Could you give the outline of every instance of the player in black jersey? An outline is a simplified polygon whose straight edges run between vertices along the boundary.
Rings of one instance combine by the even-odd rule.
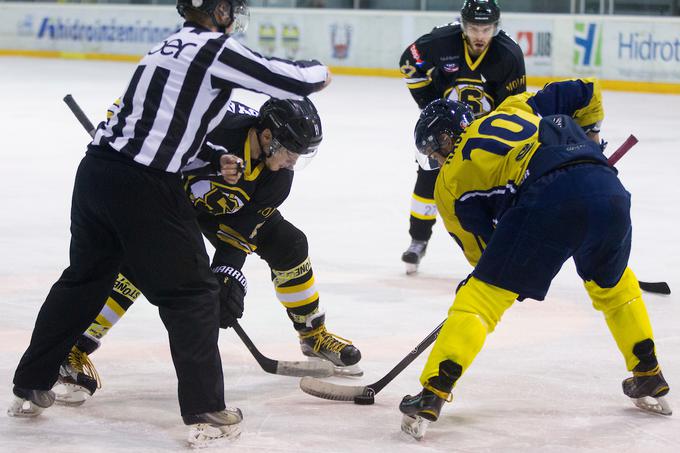
[[[412,96],[421,109],[435,99],[446,98],[463,102],[469,105],[476,117],[486,115],[500,104],[506,97],[526,91],[526,76],[522,49],[499,27],[500,11],[496,0],[466,0],[462,6],[460,23],[454,23],[435,28],[431,32],[420,37],[403,52],[400,61],[400,68]],[[409,233],[411,237],[411,244],[401,258],[406,264],[406,274],[415,273],[427,247],[437,215],[433,192],[438,170],[419,167],[411,204]]]
[[[224,118],[233,88],[242,88],[280,98],[299,99],[324,88],[330,81],[329,69],[317,61],[293,61],[264,58],[229,37],[241,18],[247,17],[246,0],[177,0],[177,10],[186,20],[181,29],[161,41],[141,59],[123,92],[120,107],[108,121],[100,123],[76,174],[71,209],[70,265],[51,289],[38,315],[30,343],[14,374],[14,396],[7,413],[13,417],[34,417],[53,404],[55,396],[51,389],[57,380],[61,365],[74,344],[102,308],[123,264],[127,273],[152,304],[156,305],[169,337],[170,349],[177,376],[179,406],[184,423],[190,426],[190,443],[201,444],[220,438],[237,438],[243,413],[237,408],[227,408],[224,399],[224,379],[218,345],[219,330],[220,288],[214,277],[195,213],[183,189],[180,171],[195,161],[207,136]],[[239,181],[238,156],[223,154],[214,163],[222,178],[231,185]]]
[[[185,188],[192,203],[197,209],[199,223],[204,234],[215,248],[212,269],[221,286],[220,326],[228,329],[243,313],[247,282],[241,270],[247,256],[254,252],[268,263],[276,293],[299,335],[302,352],[308,356],[331,361],[340,375],[358,376],[362,374],[357,364],[361,357],[360,351],[350,342],[328,332],[325,326],[325,314],[320,308],[313,270],[308,255],[308,244],[305,234],[285,219],[277,209],[290,193],[294,174],[293,167],[314,156],[322,138],[321,121],[312,102],[306,98],[302,101],[270,99],[257,111],[237,102],[230,102],[229,113],[222,122],[208,137],[194,165],[185,169]],[[99,347],[101,339],[127,310],[140,293],[123,270],[98,317],[81,336],[60,368],[59,382],[68,390],[57,394],[57,401],[69,405],[80,405],[97,390],[98,374],[87,357]],[[223,154],[235,156],[244,162],[243,177],[233,184],[226,183],[219,173],[209,171]]]

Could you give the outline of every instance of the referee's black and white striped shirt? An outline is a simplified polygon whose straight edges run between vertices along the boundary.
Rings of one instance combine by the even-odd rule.
[[[193,160],[200,149],[207,133],[218,125],[227,111],[227,105],[233,88],[243,88],[279,98],[301,98],[321,89],[327,76],[327,67],[316,61],[290,61],[263,57],[223,34],[210,31],[196,24],[188,22],[180,30],[154,47],[139,63],[126,90],[119,103],[111,108],[113,114],[108,121],[99,125],[91,145],[96,148],[109,147],[146,166],[175,173]]]

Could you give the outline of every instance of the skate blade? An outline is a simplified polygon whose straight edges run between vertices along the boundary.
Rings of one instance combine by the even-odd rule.
[[[635,406],[644,411],[648,412],[667,416],[672,415],[672,410],[669,404],[664,397],[644,397],[642,398],[632,399]]]
[[[418,264],[409,263],[405,263],[406,269],[406,274],[409,275],[413,275],[417,273],[418,271]]]
[[[14,398],[10,404],[9,408],[7,410],[7,415],[11,417],[18,417],[29,418],[38,416],[45,408],[36,405],[30,401],[16,396]]]
[[[403,415],[401,423],[401,431],[406,434],[419,441],[425,436],[428,427],[430,422],[427,420],[419,416],[415,416]]]
[[[364,372],[357,364],[346,366],[338,366],[334,364],[329,360],[318,357],[307,357],[308,362],[320,362],[329,364],[333,367],[333,371],[332,375],[340,377],[359,377],[363,376]],[[321,377],[329,377],[327,376],[318,376]],[[317,377],[316,375],[311,377]]]
[[[334,368],[334,376],[345,377],[361,377],[364,373],[362,369],[356,364],[354,365],[346,366],[342,367],[336,366]]]
[[[190,447],[195,448],[204,448],[224,445],[225,446],[239,437],[241,433],[240,424],[237,424],[215,427],[208,424],[200,424],[192,425],[187,441]]]
[[[76,407],[81,405],[92,396],[89,391],[82,387],[74,384],[60,383],[52,389],[55,393],[55,403],[65,406]]]

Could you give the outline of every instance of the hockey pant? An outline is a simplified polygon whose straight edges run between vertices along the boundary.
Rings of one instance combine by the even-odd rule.
[[[304,328],[306,316],[318,310],[319,296],[315,286],[314,275],[308,255],[308,245],[306,235],[285,219],[281,218],[270,225],[263,226],[258,236],[259,244],[255,252],[270,265],[272,279],[278,299],[286,309],[289,317],[293,322],[296,330]],[[93,352],[99,345],[101,339],[126,312],[140,294],[136,287],[124,275],[119,274],[105,305],[95,320],[82,335],[88,339],[87,344],[93,344],[93,348],[83,347],[87,353]],[[212,265],[233,265],[219,258]],[[226,244],[219,247],[231,247]],[[79,340],[79,345],[84,343]]]
[[[439,170],[434,170],[426,171],[418,166],[417,178],[411,200],[410,221],[409,233],[412,239],[424,241],[428,241],[431,237],[433,225],[435,224],[437,213],[437,209],[434,198],[434,189]]]

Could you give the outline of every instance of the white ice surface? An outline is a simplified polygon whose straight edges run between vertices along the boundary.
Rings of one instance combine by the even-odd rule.
[[[628,373],[600,314],[593,310],[571,264],[567,264],[554,282],[546,301],[517,303],[507,314],[459,385],[454,398],[420,444],[399,435],[400,416],[397,407],[402,395],[419,391],[418,377],[425,359],[424,354],[379,394],[373,407],[318,400],[299,391],[297,379],[264,374],[233,332],[223,332],[220,342],[228,403],[242,408],[245,418],[242,437],[228,448],[232,451],[321,452],[433,451],[492,452],[679,452],[680,444],[680,301],[677,296],[644,296],[655,330],[661,365],[673,390],[667,397],[678,413],[671,417],[651,416],[637,411],[621,391],[620,382]],[[412,128],[418,112],[401,79],[336,77],[329,89],[313,96],[324,120],[324,142],[317,158],[298,175],[291,195],[282,208],[284,216],[303,229],[309,238],[311,258],[330,330],[353,340],[363,353],[364,378],[341,382],[368,384],[380,378],[445,317],[456,285],[471,270],[439,221],[418,277],[406,277],[399,257],[408,244],[408,211],[416,167],[413,163]],[[60,99],[70,92],[93,119],[102,120],[108,105],[121,94],[134,66],[120,63],[2,58],[0,62],[0,195],[0,387],[4,393],[0,406],[9,403],[13,371],[28,343],[37,312],[50,286],[67,265],[70,194],[76,168],[89,139]],[[186,428],[182,425],[176,396],[176,382],[165,331],[154,307],[141,298],[110,334],[94,357],[104,385],[82,408],[53,407],[35,420],[12,419],[0,414],[0,452],[136,452],[185,450]],[[678,237],[680,96],[605,92],[604,99],[607,116],[602,135],[611,142],[610,152],[632,132],[641,142],[619,163],[621,178],[633,195],[634,239],[631,264],[641,280],[666,280],[675,291],[680,287],[680,247]],[[261,350],[272,358],[302,360],[293,329],[274,295],[265,263],[252,256],[245,269],[250,285],[243,326]],[[240,92],[237,97],[258,106],[264,97]]]

